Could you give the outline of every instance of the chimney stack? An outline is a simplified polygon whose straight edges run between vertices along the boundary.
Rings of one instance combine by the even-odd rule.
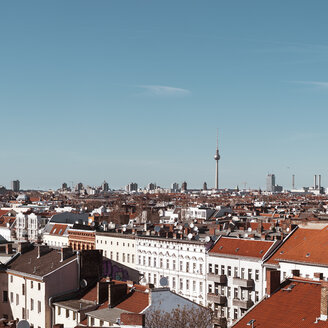
[[[50,252],[50,250],[49,246],[45,245],[38,245],[37,248],[38,253],[37,258],[39,258],[43,255],[48,254],[46,253]]]
[[[280,271],[276,270],[268,270],[266,273],[267,279],[267,283],[266,292],[268,296],[270,296],[276,291],[280,288]]]
[[[293,173],[292,178],[292,188],[295,189],[295,176]]]
[[[103,304],[106,300],[107,302],[108,297],[108,293],[109,289],[108,286],[110,282],[109,281],[103,282],[99,281],[101,282],[97,282],[97,304]]]
[[[73,247],[62,247],[61,250],[61,262],[62,262],[73,255],[74,254],[72,248]]]
[[[328,317],[328,282],[325,281],[321,283],[321,292],[320,311],[320,320],[325,321],[327,321]]]
[[[321,175],[319,175],[318,178],[318,188],[321,189]]]
[[[314,175],[314,189],[317,189],[317,175]]]

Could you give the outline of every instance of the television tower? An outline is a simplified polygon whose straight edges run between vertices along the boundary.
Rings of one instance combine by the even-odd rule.
[[[216,152],[214,158],[216,162],[215,183],[215,189],[218,190],[219,188],[219,162],[220,158],[218,144],[218,132],[217,135],[217,143]]]

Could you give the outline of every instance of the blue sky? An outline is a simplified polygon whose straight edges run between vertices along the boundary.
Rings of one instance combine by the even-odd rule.
[[[211,188],[214,184],[216,133],[218,127],[220,140],[220,187],[248,186],[264,188],[266,173],[276,173],[276,182],[290,188],[291,174],[295,174],[298,187],[312,184],[314,174],[322,174],[323,184],[328,185],[326,167],[328,156],[326,151],[327,125],[328,76],[327,1],[180,1],[85,1],[81,0],[27,1],[4,1],[0,5],[0,118],[1,124],[0,183],[9,187],[10,179],[19,178],[23,188],[58,188],[63,181],[99,185],[105,178],[114,189],[133,181],[142,186],[152,181],[162,186],[186,180],[191,187],[200,187],[205,180]]]

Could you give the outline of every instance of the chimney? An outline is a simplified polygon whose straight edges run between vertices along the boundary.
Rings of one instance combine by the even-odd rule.
[[[22,254],[28,251],[33,248],[31,244],[28,242],[20,242],[18,243],[17,252]]]
[[[120,323],[122,327],[128,326],[131,327],[131,326],[136,327],[145,327],[145,314],[129,313],[121,313],[120,318]]]
[[[321,292],[320,311],[320,320],[325,321],[327,321],[328,317],[328,282],[325,281],[321,283]]]
[[[13,253],[12,248],[12,243],[8,243],[7,245],[6,243],[6,254],[12,254]]]
[[[292,178],[292,188],[295,189],[295,176],[293,173]]]
[[[266,292],[268,296],[270,296],[276,291],[280,288],[280,271],[276,270],[267,270],[266,274],[267,282]]]
[[[312,280],[318,280],[316,281],[320,280],[323,280],[323,273],[319,273],[318,272],[314,273],[314,279]]]
[[[108,285],[108,304],[110,308],[113,308],[114,307],[125,299],[127,295],[127,284],[123,283],[124,284],[114,284],[114,282],[110,282]]]
[[[318,188],[321,189],[321,175],[319,175],[318,178]]]
[[[296,269],[292,270],[292,275],[295,277],[299,277],[300,275],[300,270]]]
[[[108,286],[109,282],[103,282],[99,281],[101,282],[97,282],[97,304],[103,304],[106,300],[107,302],[109,289]]]
[[[318,188],[317,187],[317,175],[314,175],[314,189]]]
[[[48,254],[46,253],[50,252],[50,250],[49,246],[45,245],[37,245],[37,254],[38,252],[37,258],[39,258],[43,255]]]
[[[73,247],[62,247],[61,250],[61,262],[62,262],[73,255],[74,254],[72,248]]]

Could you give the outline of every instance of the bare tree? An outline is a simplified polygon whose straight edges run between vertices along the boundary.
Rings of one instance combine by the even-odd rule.
[[[192,308],[185,306],[182,308],[178,307],[170,312],[164,312],[155,309],[150,311],[146,313],[146,328],[209,328],[213,327],[213,312],[211,309],[199,306],[198,308]]]

